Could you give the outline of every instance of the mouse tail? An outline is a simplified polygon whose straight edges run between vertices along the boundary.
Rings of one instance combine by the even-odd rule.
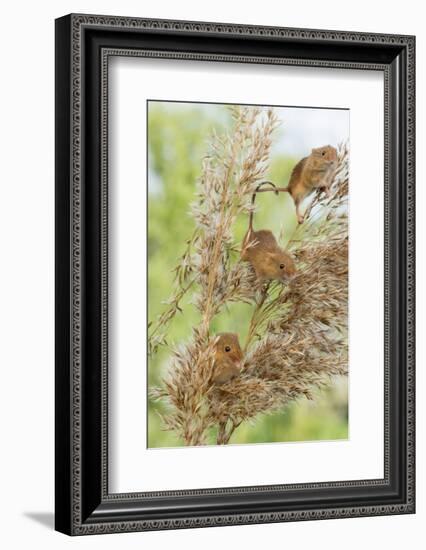
[[[249,220],[249,233],[253,232],[254,207],[255,203],[256,195],[258,192],[269,191],[274,191],[277,196],[278,194],[278,189],[274,183],[270,181],[264,181],[257,185],[257,186],[252,196],[251,205],[252,203],[252,209],[250,213]],[[268,185],[272,186],[272,189],[262,189],[260,188],[264,185]]]
[[[259,192],[265,192],[274,191],[276,195],[280,192],[290,192],[289,186],[283,187],[278,187],[272,182],[267,180],[262,182],[257,186],[256,193]],[[261,189],[259,188],[265,184],[268,184],[272,186],[274,187],[271,189]]]

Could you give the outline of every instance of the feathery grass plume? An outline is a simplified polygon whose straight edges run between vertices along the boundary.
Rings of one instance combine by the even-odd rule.
[[[250,301],[253,295],[253,275],[246,265],[239,262],[231,266],[231,253],[237,249],[237,244],[233,240],[232,230],[237,216],[251,210],[250,196],[259,181],[265,177],[273,132],[278,123],[273,109],[235,106],[231,110],[233,121],[233,133],[222,136],[213,135],[209,152],[203,160],[201,177],[198,183],[196,199],[191,210],[197,227],[188,242],[188,248],[176,269],[177,279],[176,289],[169,302],[170,306],[159,319],[151,332],[151,353],[164,341],[164,332],[158,336],[159,327],[165,328],[179,309],[179,302],[189,286],[196,284],[197,290],[193,297],[194,302],[201,314],[201,324],[193,333],[193,339],[172,354],[168,377],[164,382],[164,390],[156,389],[150,392],[153,398],[165,398],[170,407],[170,413],[163,418],[164,428],[175,430],[188,445],[198,445],[205,441],[205,433],[209,425],[210,412],[207,398],[212,388],[213,351],[216,338],[209,335],[211,321],[228,301]]]
[[[163,387],[151,389],[150,396],[168,403],[168,411],[163,417],[163,428],[175,431],[187,445],[206,444],[208,429],[217,428],[217,444],[227,444],[234,431],[242,422],[255,419],[260,415],[275,412],[301,396],[311,398],[313,389],[328,384],[331,376],[347,374],[348,234],[347,204],[348,192],[348,145],[339,145],[338,160],[330,195],[325,197],[319,190],[313,197],[304,224],[297,228],[288,246],[295,258],[298,271],[290,283],[285,284],[275,281],[265,285],[256,282],[252,268],[239,260],[232,262],[232,253],[238,246],[233,242],[232,229],[237,216],[251,212],[250,198],[258,183],[265,177],[273,131],[277,124],[273,110],[237,107],[233,109],[234,129],[233,134],[213,139],[210,154],[203,160],[203,169],[192,213],[198,226],[190,240],[185,266],[190,264],[189,275],[184,274],[180,280],[169,311],[178,306],[176,300],[189,284],[196,284],[195,302],[201,314],[201,325],[194,330],[192,339],[172,353],[168,374]],[[216,337],[209,334],[210,323],[227,302],[240,301],[252,304],[253,310],[245,346],[244,364],[240,375],[219,387],[212,383]],[[176,272],[181,274],[185,268],[181,265]],[[173,312],[166,315],[166,325]]]
[[[313,198],[304,223],[297,228],[288,246],[295,258],[298,270],[297,274],[287,286],[277,282],[270,283],[261,296],[253,313],[245,346],[246,356],[242,376],[210,394],[212,421],[219,425],[217,443],[227,443],[235,429],[244,421],[255,418],[262,413],[272,413],[283,408],[291,401],[300,397],[312,398],[312,388],[325,386],[331,376],[347,374],[348,352],[347,336],[348,332],[348,219],[347,215],[349,151],[346,143],[338,147],[338,161],[329,198],[318,191]]]
[[[347,239],[343,237],[339,240],[329,243],[307,244],[298,251],[300,270],[288,287],[277,288],[264,302],[255,318],[255,323],[246,352],[243,370],[239,378],[209,393],[211,422],[226,426],[223,442],[227,443],[235,428],[245,421],[256,417],[262,413],[271,413],[283,408],[292,400],[304,396],[310,398],[313,387],[326,385],[331,376],[347,374],[347,336]]]
[[[186,249],[175,269],[174,289],[169,299],[164,303],[168,306],[155,322],[149,324],[148,347],[149,354],[155,353],[160,345],[167,344],[166,337],[168,324],[172,321],[177,312],[181,311],[181,301],[184,296],[196,283],[200,289],[193,299],[203,315],[202,330],[206,334],[210,320],[220,309],[226,301],[247,301],[252,294],[253,277],[246,265],[239,263],[230,269],[230,254],[238,248],[232,239],[232,228],[238,214],[249,212],[251,208],[250,197],[256,186],[265,176],[268,166],[269,152],[272,142],[272,134],[278,125],[278,120],[273,109],[267,108],[232,106],[230,109],[234,124],[232,133],[220,136],[213,131],[210,142],[210,149],[202,162],[202,170],[197,187],[197,197],[191,208],[196,227],[192,235],[188,240]]]
[[[163,417],[164,428],[177,431],[187,445],[199,445],[205,443],[206,416],[207,412],[205,401],[206,397],[211,389],[211,379],[213,371],[215,338],[205,339],[201,334],[198,329],[194,329],[193,337],[190,342],[177,348],[173,352],[169,378],[164,381],[164,389],[154,388],[151,392],[151,397],[155,399],[165,398],[171,408],[171,413]]]
[[[241,266],[230,268],[230,253],[235,247],[232,231],[237,216],[251,209],[249,197],[258,182],[265,176],[271,143],[271,135],[277,124],[277,119],[272,109],[263,110],[258,108],[234,107],[232,111],[234,122],[234,134],[213,142],[213,154],[203,161],[203,173],[197,195],[198,200],[193,204],[192,213],[201,232],[196,244],[195,264],[197,265],[199,290],[195,297],[195,302],[202,315],[202,332],[207,335],[211,318],[217,314],[233,292],[238,289],[238,299],[244,298],[244,291],[240,283],[244,280],[245,269]]]

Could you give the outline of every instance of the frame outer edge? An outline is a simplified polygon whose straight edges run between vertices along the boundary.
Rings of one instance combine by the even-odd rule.
[[[71,477],[72,486],[70,491],[72,503],[71,533],[75,535],[143,530],[174,529],[219,525],[231,525],[268,522],[367,516],[414,512],[414,286],[414,210],[407,218],[408,254],[412,254],[407,265],[407,306],[408,324],[407,328],[408,346],[407,361],[408,371],[407,384],[410,392],[407,421],[412,423],[412,429],[408,430],[408,445],[412,452],[408,456],[407,470],[409,477],[407,487],[407,503],[398,505],[358,507],[294,512],[258,513],[243,515],[231,515],[175,520],[143,521],[91,524],[83,524],[81,516],[81,490],[80,477],[81,447],[80,443],[81,353],[81,198],[81,107],[81,42],[83,26],[118,27],[124,30],[141,29],[202,33],[269,38],[288,38],[298,40],[312,40],[353,43],[393,44],[408,49],[407,72],[407,83],[408,131],[407,152],[408,156],[407,195],[408,203],[414,209],[414,64],[415,37],[411,36],[320,30],[298,29],[197,22],[161,20],[72,14],[68,16],[71,26],[71,152],[72,156],[71,179],[71,215],[71,273],[72,277],[71,316],[71,356],[72,362],[71,383],[72,411],[71,426],[71,450],[72,454]]]
[[[71,68],[71,19],[67,16],[55,21],[55,205],[55,374],[55,529],[64,533],[71,534],[71,504],[72,500],[71,483],[71,451],[70,438],[71,434],[70,377],[71,370],[70,357],[70,299],[71,295],[70,278],[70,240],[71,236],[70,215],[70,179],[71,175],[70,156],[70,106],[71,84],[70,74]]]

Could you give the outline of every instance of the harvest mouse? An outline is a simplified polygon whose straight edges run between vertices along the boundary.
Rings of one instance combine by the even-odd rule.
[[[238,335],[234,333],[219,333],[215,347],[214,366],[213,383],[217,385],[221,385],[235,378],[240,372],[241,363],[243,358],[243,354],[239,342]]]
[[[321,147],[313,148],[310,155],[299,161],[293,169],[287,188],[278,188],[279,191],[288,191],[291,195],[295,204],[298,223],[303,223],[304,217],[300,212],[300,204],[314,189],[323,189],[329,195],[329,189],[332,182],[333,174],[337,164],[337,149],[329,145]]]
[[[244,238],[241,256],[241,260],[250,262],[255,271],[257,278],[262,281],[281,280],[287,280],[296,274],[296,268],[294,262],[290,255],[283,250],[278,244],[273,234],[270,230],[261,230],[255,231],[253,228],[253,210],[250,214],[248,230]],[[274,184],[270,182],[262,182],[256,189],[252,196],[252,203],[254,206],[256,194],[262,184],[267,183],[275,188]],[[278,188],[272,190],[278,191]]]

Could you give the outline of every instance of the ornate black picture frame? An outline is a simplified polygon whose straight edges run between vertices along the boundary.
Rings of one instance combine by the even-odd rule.
[[[134,531],[413,513],[415,509],[414,405],[414,245],[415,121],[415,37],[408,36],[206,23],[72,14],[56,20],[56,435],[56,529],[69,535],[77,535]],[[107,444],[108,440],[107,267],[107,194],[108,190],[107,147],[108,100],[107,93],[108,57],[117,55],[159,58],[258,63],[382,71],[384,75],[385,159],[384,205],[385,209],[385,293],[384,478],[371,480],[288,485],[238,487],[145,493],[113,494],[108,492]]]

